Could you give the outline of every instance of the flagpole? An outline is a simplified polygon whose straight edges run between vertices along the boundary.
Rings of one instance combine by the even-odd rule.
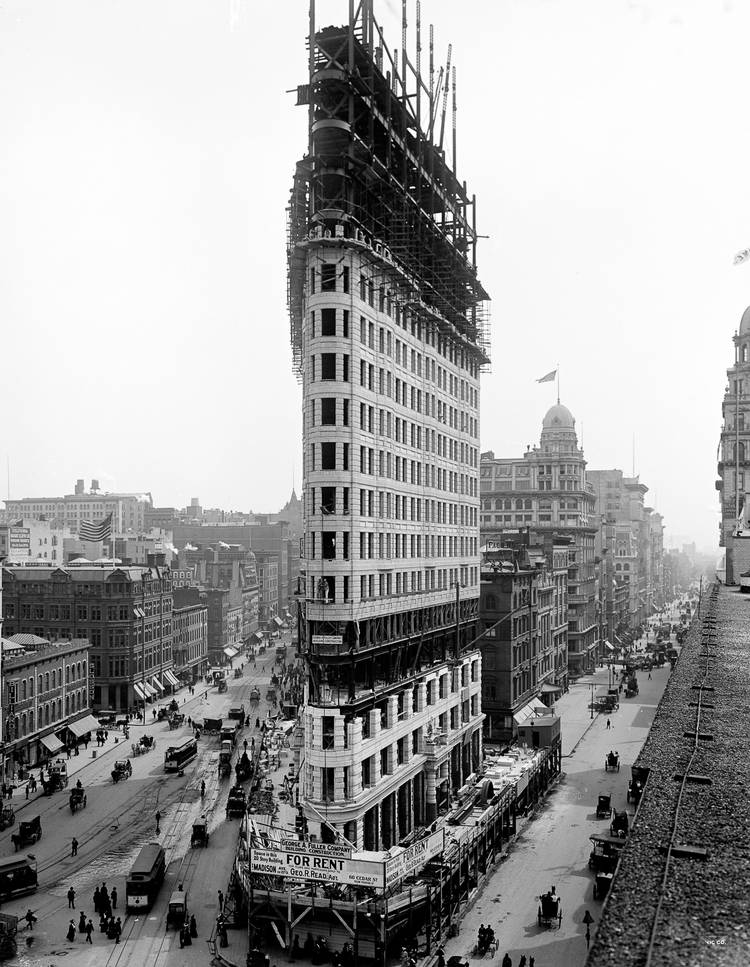
[[[557,367],[557,404],[560,405],[560,366],[558,362]]]

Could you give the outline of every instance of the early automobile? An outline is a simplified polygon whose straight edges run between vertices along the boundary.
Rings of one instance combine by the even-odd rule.
[[[230,708],[228,715],[229,720],[236,720],[243,723],[245,717],[245,713],[244,706],[239,706]]]
[[[596,813],[597,818],[609,818],[611,813],[611,795],[605,795],[603,794],[598,796],[598,800],[597,804]]]
[[[237,784],[245,782],[250,778],[252,771],[252,766],[249,758],[244,751],[242,755],[238,760],[235,767],[236,779]]]
[[[230,741],[222,741],[219,756],[219,764],[218,769],[220,778],[228,778],[231,774],[231,767],[232,745]]]
[[[609,891],[613,879],[614,873],[598,872],[595,876],[593,891],[593,900],[603,900]]]
[[[177,930],[181,930],[189,919],[187,901],[187,895],[183,890],[179,890],[172,893],[169,901],[166,919],[166,929],[172,926]]]
[[[227,683],[223,678],[218,683],[218,692],[221,693],[227,692]]]
[[[209,842],[208,824],[205,816],[202,817],[193,823],[191,839],[191,847],[207,847]]]
[[[560,898],[557,894],[551,891],[545,894],[539,896],[538,916],[538,926],[555,927],[560,927],[562,918],[562,910]]]
[[[257,687],[253,687],[250,693],[250,702],[255,703],[259,702],[260,698],[260,692]]]
[[[14,845],[16,851],[26,846],[37,842],[42,836],[41,818],[38,816],[31,820],[19,822],[18,834],[12,834],[11,839]]]
[[[132,775],[132,766],[129,760],[116,760],[111,774],[113,782],[116,783],[122,780],[126,779]]]
[[[619,758],[619,752],[610,751],[605,758],[605,771],[615,771],[619,772],[620,767]]]
[[[69,802],[71,813],[75,813],[78,809],[87,807],[87,797],[85,791],[82,787],[77,786],[73,788],[72,787],[69,798]]]
[[[588,862],[589,869],[595,873],[603,872],[608,873],[613,873],[621,852],[626,842],[621,838],[608,835],[591,835],[590,839],[593,845]]]
[[[612,820],[610,826],[610,834],[614,837],[625,838],[629,830],[629,818],[626,809],[618,812],[615,808],[612,813]]]

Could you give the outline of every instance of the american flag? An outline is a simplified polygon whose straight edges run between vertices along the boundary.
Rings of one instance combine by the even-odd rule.
[[[735,265],[741,264],[750,259],[750,249],[745,249],[736,254],[734,258],[733,263]]]
[[[106,540],[110,538],[112,533],[112,514],[110,513],[105,519],[98,523],[87,521],[82,521],[79,527],[79,539],[91,542],[98,542]]]
[[[542,383],[552,381],[554,380],[557,374],[557,370],[553,370],[541,378],[537,379],[537,383]]]

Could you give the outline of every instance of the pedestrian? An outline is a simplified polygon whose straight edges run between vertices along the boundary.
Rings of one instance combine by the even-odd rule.
[[[82,911],[80,915],[79,921],[78,928],[79,933],[84,934],[86,927],[86,917],[84,912]]]
[[[190,918],[189,931],[190,929],[190,936],[197,939],[198,935],[196,918],[193,914]]]
[[[111,900],[111,907],[113,910],[116,909],[118,896],[116,888],[117,887],[113,887],[111,893],[110,902]]]
[[[78,849],[78,841],[74,836],[71,843],[71,856],[73,857],[77,855]]]
[[[155,816],[156,822],[156,835],[160,834],[160,825],[161,815],[160,811],[157,811]]]
[[[527,960],[526,955],[522,955],[519,961],[519,963],[518,967],[526,967],[526,964]]]
[[[94,928],[91,919],[88,919],[85,929],[86,937],[86,943],[92,944],[91,934],[93,933]]]
[[[25,790],[25,797],[27,801],[29,799],[30,789],[30,783],[29,781],[26,785]]]
[[[648,676],[648,680],[652,680],[651,672],[649,670]]]
[[[93,897],[93,901],[94,907],[96,913],[101,913],[101,904],[100,891],[97,886],[94,891]]]
[[[260,721],[259,717],[256,717],[255,727],[256,729],[260,728]]]
[[[109,902],[109,894],[105,882],[103,882],[100,891],[100,902],[102,909],[106,909],[106,907]]]
[[[71,750],[70,746],[67,746],[66,750],[67,756],[67,760],[70,760],[71,758]]]
[[[192,717],[188,716],[187,722],[190,729],[192,727],[192,723],[191,718]]]
[[[223,893],[219,888],[218,893],[218,898],[219,910],[221,911],[223,910],[224,900],[224,895]]]
[[[201,788],[200,793],[201,795],[201,799],[203,799],[205,795],[205,791],[206,787],[205,784],[205,780],[201,780]]]
[[[100,917],[100,932],[107,934],[108,928],[108,919],[105,912],[101,912]]]
[[[531,956],[529,960],[529,967],[535,967],[535,960],[534,956]]]
[[[248,743],[246,739],[245,739],[243,743],[244,751],[247,752],[248,747]]]
[[[122,926],[121,919],[122,918],[118,917],[115,926],[115,942],[119,944],[122,931]]]
[[[71,886],[67,892],[67,896],[69,905],[69,909],[75,909],[75,889]]]
[[[179,930],[179,935],[180,949],[184,948],[185,944],[185,933],[184,926],[181,926]]]
[[[506,952],[503,959],[501,967],[512,967],[512,961],[510,957],[509,953]]]
[[[112,940],[116,939],[116,921],[112,918],[108,920],[106,934],[108,939]]]
[[[608,730],[612,727],[611,726],[610,718],[607,718],[606,727]]]
[[[66,935],[66,939],[71,942],[74,942],[76,937],[76,929],[74,920],[70,919],[69,926]]]

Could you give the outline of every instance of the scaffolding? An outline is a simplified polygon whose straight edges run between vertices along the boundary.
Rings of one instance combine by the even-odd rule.
[[[393,299],[445,339],[452,340],[487,366],[490,352],[488,297],[476,274],[476,198],[458,178],[456,167],[457,83],[449,46],[446,67],[435,70],[433,28],[429,27],[429,71],[427,81],[422,74],[421,4],[416,3],[416,51],[414,57],[407,48],[407,0],[402,0],[402,48],[391,51],[373,14],[373,0],[350,1],[349,25],[316,30],[315,1],[310,1],[309,82],[297,88],[297,103],[309,107],[308,154],[297,164],[287,215],[288,300],[294,367],[301,377],[306,251],[310,245],[361,246]],[[451,163],[443,145],[449,94],[451,98]]]

